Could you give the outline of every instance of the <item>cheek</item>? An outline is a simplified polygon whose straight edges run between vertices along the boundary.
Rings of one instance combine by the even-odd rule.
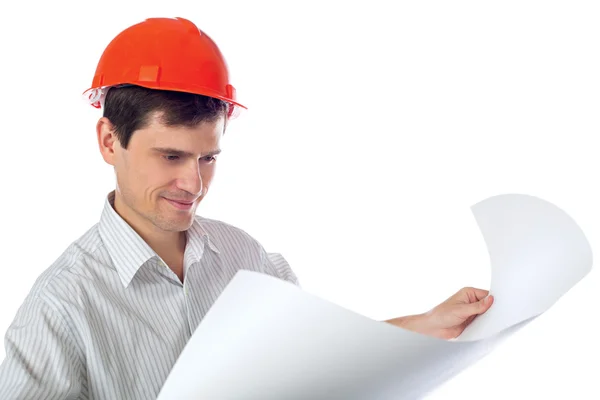
[[[146,160],[135,165],[131,164],[128,170],[128,180],[131,186],[136,188],[136,192],[150,192],[159,187],[166,186],[169,182],[168,176],[170,171],[166,168],[162,167],[158,163]]]
[[[208,187],[210,184],[215,174],[216,165],[215,164],[211,164],[205,168],[201,169],[200,173],[202,178],[203,185]]]

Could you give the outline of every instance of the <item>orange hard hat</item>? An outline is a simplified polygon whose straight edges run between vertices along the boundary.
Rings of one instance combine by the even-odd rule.
[[[152,89],[178,91],[204,95],[222,100],[230,104],[229,118],[238,114],[240,108],[247,108],[236,101],[236,91],[229,81],[229,73],[226,61],[214,41],[204,32],[198,29],[194,23],[183,18],[149,18],[124,30],[111,41],[104,51],[100,59],[90,88],[84,92],[84,98],[94,107],[101,108],[107,90],[114,86],[136,85]]]

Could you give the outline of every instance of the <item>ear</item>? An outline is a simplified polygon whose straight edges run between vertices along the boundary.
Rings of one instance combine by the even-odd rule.
[[[120,145],[114,131],[114,127],[108,118],[102,116],[99,120],[96,126],[97,136],[98,143],[101,154],[106,163],[115,166],[115,147]]]

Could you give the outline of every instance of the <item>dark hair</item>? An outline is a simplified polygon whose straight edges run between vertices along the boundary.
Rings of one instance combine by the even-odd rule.
[[[229,109],[228,103],[218,99],[201,95],[173,91],[149,89],[133,85],[110,88],[105,98],[103,116],[109,119],[115,130],[116,136],[121,146],[126,149],[133,133],[137,130],[142,129],[149,124],[151,115],[155,112],[162,112],[161,122],[168,126],[182,126],[193,127],[203,122],[212,122],[221,117],[226,117]]]

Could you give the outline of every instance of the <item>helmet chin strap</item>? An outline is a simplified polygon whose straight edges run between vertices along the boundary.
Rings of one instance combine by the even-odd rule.
[[[119,84],[121,85],[110,86],[99,88],[92,88],[85,91],[82,95],[83,100],[87,103],[91,105],[96,108],[103,108],[106,97],[109,90],[113,88],[120,88],[134,86],[136,86],[132,84]]]

